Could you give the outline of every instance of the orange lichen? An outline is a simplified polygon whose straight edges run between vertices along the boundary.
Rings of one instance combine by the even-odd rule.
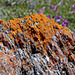
[[[11,64],[11,66],[17,68],[14,66],[19,65],[19,68],[24,71],[24,69],[26,73],[28,69],[30,72],[30,67],[34,64],[36,68],[37,67],[39,62],[42,63],[44,63],[44,60],[46,60],[45,66],[47,66],[49,70],[55,70],[54,67],[56,67],[56,64],[60,65],[60,63],[68,65],[67,64],[66,62],[72,62],[73,66],[74,65],[75,57],[75,52],[74,48],[75,50],[74,44],[75,46],[75,37],[74,37],[72,32],[66,27],[64,27],[55,22],[54,21],[53,19],[49,19],[49,18],[42,14],[32,14],[34,15],[28,14],[30,15],[20,19],[18,18],[19,19],[14,18],[13,20],[5,21],[0,20],[0,24],[2,25],[3,29],[1,28],[2,31],[0,37],[0,44],[2,48],[3,52],[0,52],[0,58],[5,57],[3,53],[4,53],[5,51],[9,53],[6,55],[7,59],[5,60],[6,62]],[[12,58],[11,60],[10,56],[14,56],[13,60],[17,62],[12,62]],[[36,55],[37,55],[35,59],[35,56],[34,57],[34,59],[32,58],[33,56],[34,55]],[[64,71],[64,67],[59,71]],[[13,73],[16,74],[16,71],[13,70]],[[29,61],[32,60],[33,59],[35,62]],[[37,56],[39,58],[36,60]],[[46,70],[46,68],[44,68],[42,69]],[[44,66],[44,65],[41,67],[42,68]],[[3,59],[2,63],[4,61]],[[66,67],[65,70],[67,69]],[[72,72],[71,69],[70,71]],[[43,73],[44,74],[47,72]],[[21,68],[20,66],[21,64]],[[71,74],[70,72],[69,74]],[[42,58],[44,59],[41,59]]]

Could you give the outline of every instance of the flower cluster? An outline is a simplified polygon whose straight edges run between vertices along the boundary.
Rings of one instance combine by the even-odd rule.
[[[66,20],[62,23],[62,26],[64,26],[68,25],[69,22]]]
[[[38,14],[42,13],[45,9],[45,7],[41,8],[39,12],[38,13]]]
[[[56,22],[60,22],[63,16],[58,16],[60,17],[55,16]]]
[[[63,21],[65,22],[61,22],[61,19],[64,19],[62,15],[58,15],[60,16],[54,16],[55,21],[59,23],[61,23],[62,26],[66,26],[70,23],[66,20]],[[53,6],[53,9],[52,6],[48,6],[52,9],[51,10],[55,10],[57,12],[56,15],[58,14],[58,10],[57,9],[58,5],[54,5],[56,6]],[[75,5],[72,5],[73,9],[75,9]],[[49,18],[52,16],[50,15],[46,16]],[[70,13],[73,13],[71,14],[75,13],[75,11],[74,11]]]

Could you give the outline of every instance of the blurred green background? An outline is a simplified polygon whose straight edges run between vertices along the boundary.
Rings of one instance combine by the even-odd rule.
[[[65,20],[69,22],[65,25],[73,31],[74,29],[75,31],[75,9],[74,4],[75,6],[75,0],[0,0],[0,19],[3,20],[7,20],[5,21],[11,20],[15,17],[16,18],[22,18],[26,16],[30,13],[31,14],[36,13],[37,14],[42,13],[50,18],[52,18],[57,22],[62,25],[63,22],[65,22]],[[59,17],[59,16],[63,16],[62,17],[60,20]],[[59,19],[60,21],[57,20]]]

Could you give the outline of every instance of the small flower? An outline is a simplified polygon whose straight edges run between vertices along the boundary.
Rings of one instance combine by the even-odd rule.
[[[43,9],[42,7],[38,13],[39,14],[43,12],[45,8],[44,6]]]
[[[57,5],[56,5],[50,10],[54,10],[57,11]]]
[[[46,7],[44,7],[39,10],[42,12],[43,12],[45,8]]]
[[[50,15],[46,16],[49,18],[50,18]]]
[[[62,23],[62,26],[66,26],[69,22],[66,20]]]
[[[66,19],[64,23],[67,24],[69,23]]]
[[[43,9],[42,7],[40,10],[41,12],[45,10]]]
[[[55,4],[54,9],[57,9],[57,5],[56,6]]]
[[[62,26],[66,26],[66,25],[63,21]]]
[[[56,22],[60,22],[60,19],[57,19]]]
[[[72,7],[75,9],[75,5],[73,3]]]
[[[59,16],[60,20],[63,16]]]
[[[71,11],[73,12],[70,12],[70,14],[75,14],[75,11]]]
[[[55,16],[56,19],[59,17]]]
[[[41,11],[37,13],[39,14],[43,12],[41,12]]]

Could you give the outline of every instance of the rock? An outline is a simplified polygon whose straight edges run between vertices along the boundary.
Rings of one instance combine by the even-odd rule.
[[[30,15],[23,18],[19,19],[14,18],[13,20],[5,21],[0,20],[0,74],[3,75],[3,74],[8,75],[8,74],[15,75],[55,75],[74,75],[75,73],[75,37],[75,33],[71,32],[68,28],[62,26],[57,23],[52,19],[47,18],[45,15],[41,14],[32,14],[34,15]]]

